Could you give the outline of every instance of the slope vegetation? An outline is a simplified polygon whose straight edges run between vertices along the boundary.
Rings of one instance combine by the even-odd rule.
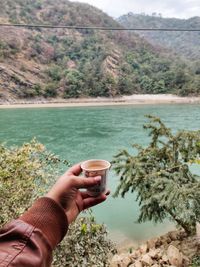
[[[18,98],[50,97],[73,98],[83,97],[110,96],[138,93],[176,93],[184,95],[191,94],[198,94],[200,89],[196,85],[196,81],[199,77],[193,70],[177,57],[160,48],[156,48],[137,35],[127,32],[83,30],[48,29],[0,27],[0,101],[12,101]],[[121,25],[101,11],[87,4],[76,3],[65,0],[18,0],[14,1],[8,0],[0,0],[0,22],[9,23],[17,23],[44,24],[109,26],[118,27]]]

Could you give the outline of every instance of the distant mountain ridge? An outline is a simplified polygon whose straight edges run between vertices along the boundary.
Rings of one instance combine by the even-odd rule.
[[[72,98],[105,96],[110,97],[139,93],[175,93],[183,95],[198,94],[200,89],[195,86],[199,78],[195,70],[194,70],[179,58],[172,55],[164,49],[155,47],[136,34],[128,32],[114,31],[76,30],[56,29],[0,28],[0,102],[11,102],[18,98],[33,98],[37,97],[54,98]],[[87,25],[110,27],[122,27],[119,23],[100,10],[87,4],[62,0],[0,0],[0,22],[9,23],[23,23],[38,24]]]
[[[200,59],[200,32],[152,32],[146,32],[142,31],[144,32],[139,32],[139,35],[143,37],[148,41],[154,45],[165,47],[171,50],[172,49],[178,54],[183,57],[194,60]],[[154,15],[154,16],[142,14],[135,14],[131,12],[118,18],[117,21],[126,27],[147,28],[165,28],[188,29],[200,29],[200,17],[193,17],[188,19],[168,18],[164,18],[159,15]]]

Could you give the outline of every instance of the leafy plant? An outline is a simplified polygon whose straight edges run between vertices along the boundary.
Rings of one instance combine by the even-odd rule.
[[[92,215],[88,217],[83,217],[76,220],[70,227],[68,231],[68,235],[57,248],[55,252],[56,253],[56,257],[53,263],[53,267],[68,266],[74,267],[93,266],[104,267],[109,266],[109,256],[117,252],[112,242],[106,238],[107,236],[107,231],[105,226],[97,223]]]
[[[68,97],[76,98],[80,96],[81,91],[83,87],[83,76],[80,72],[75,70],[71,70],[66,74],[66,78],[65,91],[64,98],[70,98]]]
[[[195,256],[194,258],[193,256],[192,263],[189,267],[199,267],[200,265],[200,256]]]
[[[136,154],[132,154],[125,150],[116,155],[113,162],[115,171],[120,177],[120,183],[115,193],[115,196],[121,195],[123,198],[128,191],[137,192],[137,200],[139,201],[140,211],[138,222],[144,222],[148,220],[156,222],[162,222],[165,218],[169,218],[175,222],[184,229],[187,234],[194,234],[196,227],[196,222],[200,220],[200,176],[194,173],[190,167],[196,162],[200,155],[200,131],[180,131],[174,134],[171,129],[166,127],[164,123],[157,117],[148,116],[150,123],[144,125],[144,129],[149,130],[151,139],[148,147],[143,147],[137,144],[133,145],[134,151],[136,148]]]
[[[52,82],[54,83],[50,83],[45,86],[43,95],[45,96],[43,97],[56,97],[58,95],[57,88],[58,86],[56,82]]]
[[[59,172],[59,165],[63,162],[56,156],[48,152],[43,145],[34,140],[29,143],[25,143],[20,147],[16,147],[8,148],[4,145],[0,145],[0,204],[1,202],[0,211],[0,225],[2,225],[6,222],[14,218],[16,218],[21,214],[30,206],[34,199],[43,194],[55,179]]]
[[[62,70],[59,66],[53,65],[55,66],[50,67],[47,72],[50,78],[54,81],[60,81],[62,76]]]

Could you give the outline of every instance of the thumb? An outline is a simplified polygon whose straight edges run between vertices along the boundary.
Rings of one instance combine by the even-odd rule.
[[[79,189],[84,188],[88,188],[99,184],[101,180],[101,176],[97,176],[95,177],[91,177],[87,178],[83,177],[73,177],[75,178],[71,180],[71,186],[76,188]]]

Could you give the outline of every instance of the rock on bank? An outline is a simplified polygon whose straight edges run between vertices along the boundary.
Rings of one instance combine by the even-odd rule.
[[[144,244],[137,249],[130,253],[117,254],[112,258],[111,262],[110,267],[189,267],[194,256],[200,256],[200,238],[197,236],[187,237],[185,233],[181,231],[172,231],[165,235],[160,237],[149,240]]]

